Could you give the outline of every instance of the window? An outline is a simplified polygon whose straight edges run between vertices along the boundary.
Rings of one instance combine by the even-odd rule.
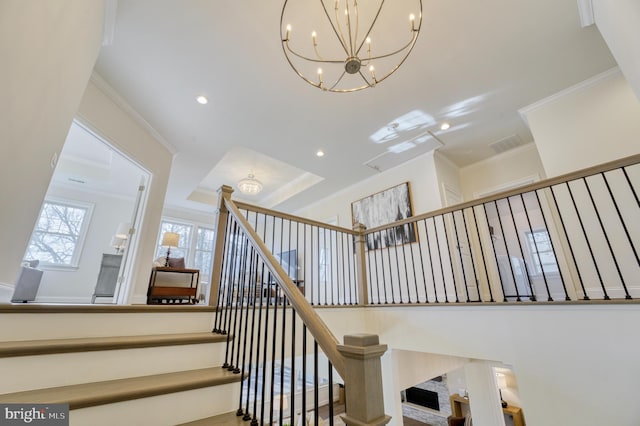
[[[200,283],[209,283],[212,271],[213,260],[214,230],[210,228],[193,223],[183,222],[176,220],[167,219],[162,221],[160,231],[157,242],[157,257],[166,257],[167,247],[161,246],[162,237],[165,232],[173,232],[180,235],[179,247],[171,249],[170,257],[174,258],[179,257],[184,257],[186,266],[200,270]]]
[[[540,275],[543,273],[556,273],[559,271],[555,256],[553,252],[552,243],[549,235],[546,229],[541,229],[530,232],[526,232],[527,245],[532,259],[533,269],[533,273]]]
[[[161,246],[162,237],[165,232],[173,232],[180,235],[179,243],[178,247],[172,247],[170,255],[173,258],[185,258],[185,263],[189,263],[189,250],[191,243],[191,238],[193,227],[193,225],[182,223],[162,220],[160,232],[157,244],[157,257],[166,257],[167,247]]]
[[[25,259],[32,260],[38,259],[43,266],[68,267],[77,267],[92,210],[91,204],[62,200],[55,200],[49,199],[44,202],[25,255]]]

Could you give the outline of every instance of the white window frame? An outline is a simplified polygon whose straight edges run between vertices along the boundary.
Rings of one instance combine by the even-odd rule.
[[[44,261],[40,261],[39,265],[39,269],[46,270],[77,270],[79,266],[80,261],[92,216],[94,207],[93,203],[67,199],[59,197],[47,196],[43,202],[35,224],[28,244],[30,245],[36,230],[39,221],[46,204],[56,204],[74,208],[84,209],[86,210],[73,252],[70,264],[61,264]],[[28,250],[28,246],[25,252],[25,259]]]
[[[542,227],[531,230],[524,230],[524,238],[527,249],[531,267],[530,276],[542,276],[543,274],[548,276],[559,275],[559,265],[558,260],[553,249],[553,243],[548,229]],[[535,241],[535,234],[545,232],[549,241],[550,249],[546,250],[540,252]],[[544,267],[540,254],[551,253],[555,260],[556,270],[548,270],[549,268]]]
[[[197,245],[198,229],[205,229],[214,231],[214,226],[201,223],[167,216],[163,216],[161,219],[156,246],[157,251],[166,255],[166,248],[161,246],[162,234],[162,223],[168,223],[187,226],[191,227],[191,231],[189,241],[186,243],[181,241],[182,245],[181,246],[185,251],[185,266],[188,268],[195,268],[195,256],[197,249]],[[210,284],[211,277],[206,274],[200,274],[200,283],[205,284]],[[213,262],[213,250],[212,252],[212,264]]]

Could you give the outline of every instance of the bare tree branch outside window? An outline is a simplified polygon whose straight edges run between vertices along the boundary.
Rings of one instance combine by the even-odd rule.
[[[78,246],[78,242],[81,235],[82,226],[89,209],[55,202],[45,201],[25,255],[25,259],[38,259],[44,263],[60,265],[72,265]]]

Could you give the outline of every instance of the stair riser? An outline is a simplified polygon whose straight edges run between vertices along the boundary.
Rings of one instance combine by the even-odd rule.
[[[224,353],[225,345],[221,343],[200,344],[144,348],[31,356],[0,358],[0,394],[42,388],[54,387],[75,384],[165,373],[169,372],[218,366],[224,362]]]
[[[170,426],[228,412],[238,405],[240,389],[239,382],[223,385],[181,392],[81,409],[70,411],[70,426],[111,426],[115,425],[138,426]]]
[[[4,313],[0,314],[0,341],[36,340],[41,339],[58,339],[84,337],[98,337],[182,333],[204,332],[211,331],[213,324],[214,312],[196,312],[158,313],[146,312],[144,313],[94,313],[90,314],[82,313],[34,313],[12,314]]]

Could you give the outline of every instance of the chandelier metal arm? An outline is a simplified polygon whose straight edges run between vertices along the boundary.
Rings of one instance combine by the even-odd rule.
[[[355,47],[354,44],[355,39],[352,33],[351,18],[351,11],[349,7],[349,0],[345,0],[346,8],[346,21],[347,29],[349,37],[349,42],[350,56],[353,56]],[[356,15],[357,13],[357,5],[356,7]],[[357,24],[357,19],[356,22]]]
[[[345,54],[349,55],[349,50],[348,50],[343,37],[341,29],[339,25],[339,21],[336,22],[340,31],[339,33],[338,30],[337,31],[333,21],[330,16],[326,8],[325,4],[323,0],[318,0],[321,4],[326,16],[329,23],[330,23],[333,30],[335,34],[343,48],[345,52]],[[337,19],[337,6],[335,10],[336,14],[336,21]]]
[[[346,74],[346,71],[343,71],[339,78],[336,81],[330,88],[326,89],[326,90],[330,91],[334,91],[336,86],[337,86]]]
[[[386,0],[382,0],[379,7],[377,12],[370,26],[362,40],[356,51],[356,55],[359,55],[361,49],[364,44],[369,36],[374,26],[377,21],[380,14],[383,6]]]
[[[290,52],[290,53],[299,58],[312,62],[320,63],[343,64],[345,60],[336,60],[316,59],[307,57],[298,53],[290,48],[289,43],[288,45],[289,40],[285,39],[284,41],[283,39],[283,45],[286,46],[286,51]]]
[[[405,50],[413,45],[417,39],[417,32],[414,31],[413,37],[412,38],[407,44],[400,48],[392,52],[385,54],[368,58],[367,61],[373,61],[379,59],[381,59],[395,55]]]

